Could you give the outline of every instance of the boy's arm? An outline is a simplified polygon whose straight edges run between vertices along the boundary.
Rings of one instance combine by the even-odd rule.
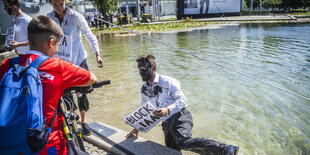
[[[97,79],[95,75],[91,72],[90,71],[91,76],[89,81],[85,84],[81,85],[78,85],[82,87],[83,86],[89,86],[95,83],[96,81],[97,83]]]
[[[88,86],[93,84],[98,81],[95,75],[89,71],[74,65],[73,64],[57,58],[59,62],[59,63],[62,67],[61,73],[62,72],[64,88],[67,88],[77,86]]]

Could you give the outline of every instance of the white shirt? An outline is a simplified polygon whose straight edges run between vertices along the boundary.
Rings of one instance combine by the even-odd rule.
[[[87,53],[84,48],[82,42],[81,31],[91,46],[94,52],[99,52],[99,47],[97,38],[94,36],[88,25],[88,24],[83,15],[69,8],[67,8],[66,13],[61,24],[60,23],[58,19],[55,15],[56,15],[54,11],[51,11],[46,15],[60,25],[63,31],[64,35],[67,35],[72,36],[72,54],[71,63],[75,64],[75,65],[79,66],[82,62],[87,57]]]
[[[184,94],[181,90],[180,84],[176,79],[156,73],[155,78],[152,84],[152,86],[148,86],[145,82],[141,89],[142,99],[141,104],[143,104],[148,101],[149,101],[157,108],[159,108],[168,107],[170,111],[170,114],[166,116],[167,117],[162,120],[164,121],[168,119],[174,114],[180,111],[187,106],[187,100]]]
[[[29,23],[32,19],[31,17],[24,13],[23,12],[20,16],[13,18],[12,23],[12,24],[11,28],[15,26],[15,32],[14,41],[20,42],[24,42],[28,40],[28,36],[27,29]],[[19,55],[20,54],[25,54],[25,52],[29,50],[29,46],[19,46],[21,47],[17,47],[16,49]]]

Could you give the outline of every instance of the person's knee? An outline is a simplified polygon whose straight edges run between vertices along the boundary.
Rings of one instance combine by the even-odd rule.
[[[176,141],[176,143],[179,148],[184,150],[185,149],[189,146],[187,144],[189,143],[187,143],[190,138],[184,138],[182,139],[178,139],[180,140]]]

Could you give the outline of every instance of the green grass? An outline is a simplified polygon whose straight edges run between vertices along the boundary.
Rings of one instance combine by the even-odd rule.
[[[310,11],[306,11],[308,12],[300,12],[288,13],[291,15],[302,15],[309,16],[310,15]]]
[[[142,32],[167,32],[175,30],[184,30],[187,28],[204,26],[210,24],[209,22],[174,22],[172,23],[164,23],[158,24],[140,25],[126,26],[126,28],[133,31]],[[114,28],[110,29],[105,29],[101,31],[106,32],[116,32],[121,31],[119,32],[125,31],[125,30],[118,28]]]
[[[142,33],[147,32],[163,32],[180,31],[184,31],[189,29],[190,28],[201,27],[206,26],[212,24],[220,24],[218,23],[224,24],[229,23],[231,22],[226,22],[216,21],[212,22],[200,21],[196,21],[191,18],[186,18],[178,22],[168,22],[157,24],[151,24],[153,23],[148,24],[144,24],[138,25],[140,24],[132,25],[123,25],[125,28],[133,31]],[[274,22],[279,23],[293,23],[297,21],[283,20],[279,20],[277,21],[240,21],[237,23],[267,23],[265,22],[272,23]],[[94,29],[92,30],[95,32],[111,33],[118,32],[125,32],[127,31],[117,27],[112,28],[102,30]]]

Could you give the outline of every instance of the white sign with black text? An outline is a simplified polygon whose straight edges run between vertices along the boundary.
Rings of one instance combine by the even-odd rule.
[[[149,131],[152,128],[165,117],[158,118],[160,117],[154,117],[153,113],[156,109],[150,102],[146,102],[146,103],[142,105],[137,109],[130,114],[123,118],[123,119],[127,125],[128,124],[140,131],[145,133]]]
[[[72,36],[66,35],[65,35],[61,38],[60,43],[58,47],[58,50],[54,56],[54,57],[58,57],[69,62],[71,62],[72,54]]]
[[[7,29],[7,34],[5,42],[5,47],[10,47],[10,42],[15,40],[15,36],[16,26],[14,23],[10,28]]]

